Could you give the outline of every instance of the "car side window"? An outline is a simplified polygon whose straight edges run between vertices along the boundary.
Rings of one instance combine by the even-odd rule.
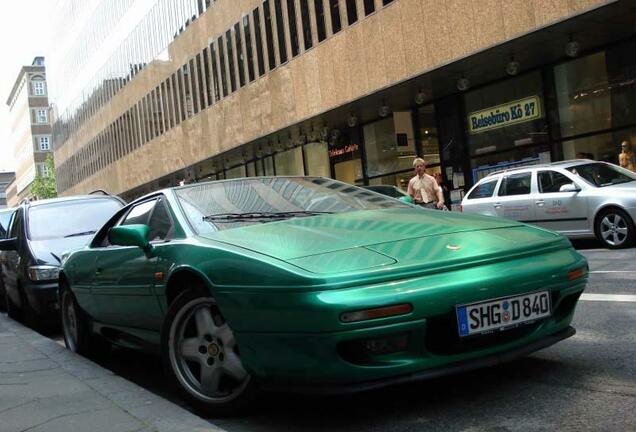
[[[496,179],[489,180],[479,184],[471,191],[467,197],[467,199],[471,199],[486,198],[492,197],[497,183],[499,178],[494,178]]]
[[[502,183],[498,192],[498,196],[509,196],[530,194],[531,188],[531,179],[532,175],[531,171],[526,173],[511,174],[502,178]]]
[[[171,236],[173,231],[173,226],[171,217],[164,201],[165,200],[159,200],[155,206],[148,224],[150,228],[149,237],[149,241],[162,241]]]
[[[549,193],[560,192],[560,188],[564,185],[574,183],[571,179],[564,175],[558,172],[549,170],[547,171],[540,171],[538,174],[538,185],[540,193]]]
[[[157,201],[156,199],[141,203],[133,207],[125,217],[123,221],[119,225],[143,224],[148,225],[150,215]]]

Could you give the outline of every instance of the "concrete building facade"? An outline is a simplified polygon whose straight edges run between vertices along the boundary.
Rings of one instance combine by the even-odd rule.
[[[37,175],[48,176],[47,168],[44,163],[48,154],[52,156],[52,130],[49,115],[48,93],[44,61],[44,57],[36,57],[31,65],[22,67],[17,77],[6,103],[9,107],[9,123],[11,128],[10,143],[14,153],[15,166],[15,184],[16,192],[9,197],[9,206],[16,206],[23,198],[32,198],[29,187]]]
[[[0,172],[0,209],[7,207],[7,199],[11,197],[7,195],[7,189],[9,189],[10,185],[15,179],[15,172]]]
[[[49,63],[55,116],[54,137],[59,193],[68,195],[102,188],[129,198],[179,182],[261,175],[324,175],[357,184],[393,184],[404,187],[415,155],[425,156],[432,172],[440,172],[449,192],[448,199],[457,202],[470,184],[494,169],[540,161],[568,159],[584,153],[598,159],[616,160],[621,140],[636,144],[636,62],[631,54],[635,51],[636,5],[628,0],[479,0],[267,0],[119,1],[116,9],[108,1],[96,1],[92,11],[77,0],[62,1],[55,20],[59,41]]]

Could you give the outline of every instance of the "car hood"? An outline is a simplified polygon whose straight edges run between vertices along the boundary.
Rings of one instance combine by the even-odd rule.
[[[614,193],[615,192],[625,192],[631,194],[636,193],[636,181],[630,181],[632,182],[618,184],[599,188],[598,187],[599,191]]]
[[[298,218],[237,228],[206,234],[205,238],[230,244],[283,260],[315,273],[336,273],[392,265],[398,263],[406,265],[443,260],[449,257],[463,257],[467,259],[508,250],[527,247],[532,244],[560,241],[560,237],[550,232],[530,227],[516,221],[466,214],[415,209],[382,209]]]
[[[82,236],[35,241],[30,241],[30,247],[33,254],[39,264],[61,265],[60,261],[64,253],[76,249],[84,247],[91,239],[93,235],[89,235],[85,236]]]

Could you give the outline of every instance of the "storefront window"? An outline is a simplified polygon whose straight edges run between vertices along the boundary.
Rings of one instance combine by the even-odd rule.
[[[305,165],[307,169],[306,175],[313,176],[331,177],[327,142],[316,142],[305,145],[303,149],[304,151]]]
[[[264,167],[264,175],[267,176],[271,176],[275,175],[274,166],[273,156],[270,156],[263,159]]]
[[[589,159],[610,162],[610,163],[619,164],[619,155],[621,152],[621,143],[627,141],[630,145],[633,152],[636,152],[636,129],[629,129],[611,133],[607,133],[571,140],[567,140],[562,143],[564,159]]]
[[[257,175],[256,172],[255,162],[251,162],[246,165],[247,171],[247,176],[249,177],[253,177]]]
[[[243,165],[232,168],[226,170],[225,177],[226,179],[241,178],[246,176],[246,173],[245,166]]]
[[[336,179],[349,184],[363,184],[363,173],[361,157],[359,134],[357,128],[352,128],[339,133],[329,141],[328,153],[331,166],[332,165],[334,174]]]
[[[425,159],[428,165],[440,163],[439,145],[435,112],[433,103],[419,108],[417,113],[418,117],[418,123],[420,134],[420,143],[421,153],[419,156]]]
[[[484,154],[506,151],[548,142],[547,125],[544,114],[542,81],[540,72],[534,72],[473,91],[465,95],[468,130],[468,141],[470,154],[475,157]]]
[[[304,175],[302,152],[301,146],[296,148],[275,154],[276,175],[282,176],[289,175],[297,175],[301,176]]]
[[[367,163],[367,177],[373,177],[394,172],[407,170],[411,168],[413,159],[416,155],[415,148],[415,139],[413,131],[412,117],[411,112],[395,112],[393,116],[364,126],[363,130]]]
[[[548,144],[531,147],[523,147],[499,153],[482,156],[471,159],[472,175],[473,184],[479,180],[494,172],[530,165],[541,163],[551,163],[551,154],[549,145]]]
[[[605,51],[594,54],[559,65],[554,68],[555,83],[559,108],[559,116],[561,136],[565,137],[583,134],[588,132],[610,128],[612,116],[610,92],[608,85]]]

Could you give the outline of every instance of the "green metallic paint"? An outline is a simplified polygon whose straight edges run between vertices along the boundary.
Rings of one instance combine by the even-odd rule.
[[[121,226],[112,228],[109,233],[110,244],[122,246],[136,246],[143,249],[147,248],[149,244],[148,235],[150,230],[147,225],[137,224]]]
[[[554,293],[553,311],[558,309],[563,297],[583,291],[587,278],[569,282],[567,272],[588,265],[564,237],[513,221],[416,209],[390,209],[298,218],[231,229],[202,236],[195,235],[170,191],[165,191],[178,233],[172,241],[154,244],[152,258],[136,247],[125,247],[119,256],[108,248],[86,248],[72,253],[62,267],[72,289],[85,292],[78,300],[82,308],[97,321],[95,329],[111,328],[128,333],[150,344],[157,344],[161,322],[167,309],[166,290],[187,288],[171,284],[186,273],[199,278],[209,289],[236,336],[245,369],[263,381],[295,380],[301,383],[354,383],[394,376],[483,356],[541,339],[568,327],[575,308],[562,315],[555,315],[538,324],[529,334],[513,341],[459,354],[443,355],[427,352],[424,342],[429,318],[454,313],[454,305],[545,289]],[[368,364],[354,364],[337,353],[340,342],[398,333],[408,333],[410,340],[407,351],[375,358]],[[414,305],[411,314],[354,323],[342,323],[339,318],[343,312],[400,303]],[[109,260],[112,273],[89,283],[87,275]],[[150,280],[156,270],[166,275],[161,281]]]

